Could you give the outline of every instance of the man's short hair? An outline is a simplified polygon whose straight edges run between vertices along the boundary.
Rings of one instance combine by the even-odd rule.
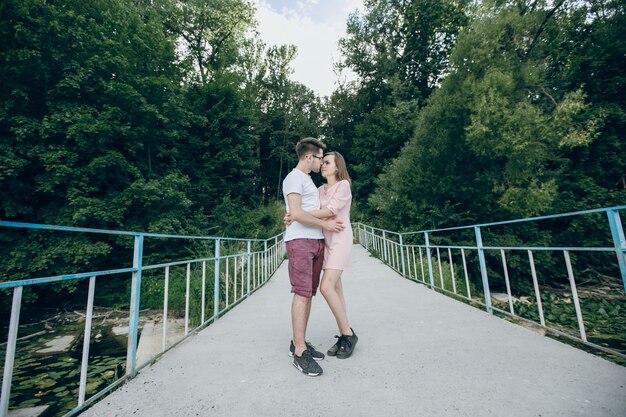
[[[321,148],[322,152],[326,147],[326,145],[316,138],[311,137],[307,137],[302,139],[296,144],[295,149],[299,160],[303,159],[307,154],[317,154]]]

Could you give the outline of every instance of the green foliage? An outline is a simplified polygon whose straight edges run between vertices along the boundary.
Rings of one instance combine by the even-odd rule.
[[[422,230],[622,204],[626,197],[623,177],[626,149],[615,133],[623,127],[624,100],[591,75],[591,66],[598,69],[596,60],[602,61],[607,84],[613,86],[623,81],[623,75],[609,69],[622,67],[624,57],[614,53],[613,42],[623,44],[624,8],[619,2],[504,2],[484,2],[472,12],[472,22],[459,33],[458,40],[450,55],[451,71],[417,114],[413,136],[377,179],[375,191],[369,196],[369,203],[379,216],[379,225],[395,230]],[[548,244],[577,236],[566,222],[554,222],[552,232],[541,232],[531,227],[502,230],[491,236],[492,241],[515,241],[530,244]],[[596,218],[575,220],[577,228],[587,230],[587,243],[606,241],[606,227],[599,227]]]
[[[276,187],[293,161],[293,145],[301,136],[317,134],[321,103],[309,89],[287,79],[296,49],[284,46],[268,48],[251,38],[255,24],[253,4],[244,0],[143,1],[65,2],[19,1],[7,0],[0,5],[0,87],[4,93],[0,101],[0,216],[7,220],[172,234],[269,236],[282,231],[282,214],[275,203]],[[18,232],[4,229],[0,236],[2,281],[130,266],[133,239],[46,232]],[[150,239],[145,242],[145,263],[178,260],[195,250],[193,244]],[[70,281],[45,294],[47,303],[71,302],[68,292],[82,298],[84,288]],[[122,298],[103,300],[113,305],[125,305],[128,280],[110,280],[98,286],[106,292],[119,291]],[[37,289],[25,293],[26,302],[38,301]],[[281,169],[275,166],[274,147],[281,152]],[[257,45],[257,60],[249,47]]]
[[[0,216],[7,220],[163,233],[253,237],[271,236],[282,229],[281,181],[295,163],[294,143],[304,136],[323,136],[331,149],[343,152],[353,179],[353,219],[366,220],[392,230],[430,229],[620,204],[626,201],[625,81],[626,15],[622,1],[502,1],[366,0],[364,12],[351,15],[340,47],[344,55],[337,70],[350,69],[360,77],[322,100],[305,86],[289,79],[296,48],[290,45],[267,46],[254,35],[254,5],[245,0],[74,1],[4,0],[0,6]],[[3,230],[0,234],[0,280],[129,266],[132,239]],[[493,244],[565,244],[584,235],[590,244],[605,245],[608,237],[604,219],[588,216],[570,221],[555,221],[544,229],[529,225],[495,230],[483,238]],[[146,242],[146,262],[180,259],[203,248],[154,239]],[[603,261],[580,254],[578,261],[594,273],[613,274]],[[539,281],[550,281],[557,261],[537,254],[546,269]],[[472,235],[433,237],[433,243],[473,242]],[[510,274],[527,273],[527,261],[512,258]],[[497,254],[487,253],[489,275],[499,274]],[[83,296],[81,286],[66,284],[57,298],[69,293]],[[24,298],[33,303],[39,294],[28,290]],[[517,290],[526,290],[529,284],[521,280]],[[126,290],[126,283],[110,284]],[[480,285],[473,270],[473,285]]]
[[[365,2],[365,12],[352,14],[347,23],[347,36],[339,42],[344,59],[338,67],[348,68],[360,76],[360,83],[339,90],[328,100],[329,116],[324,132],[330,144],[345,155],[354,180],[353,195],[356,201],[365,201],[374,190],[375,180],[392,159],[396,158],[403,146],[413,134],[415,126],[415,115],[438,85],[448,70],[449,54],[455,43],[458,32],[467,23],[466,2],[420,0],[407,2],[391,0],[371,0]],[[361,204],[361,209],[373,215],[373,207]]]
[[[599,297],[593,297],[581,300],[581,308],[586,334],[590,340],[599,340],[603,342],[624,343],[623,337],[626,333],[626,321],[623,317],[624,300],[618,299],[610,299]],[[571,298],[548,293],[542,294],[542,305],[545,320],[548,324],[579,338],[579,328],[574,305]],[[540,319],[535,297],[530,297],[527,302],[514,302],[515,314],[538,323]]]
[[[186,0],[182,1],[156,0],[153,6],[159,13],[169,33],[182,41],[183,59],[191,62],[197,71],[189,74],[191,79],[205,84],[219,76],[223,73],[232,71],[239,58],[241,46],[246,41],[245,34],[254,26],[254,5],[248,0]]]
[[[389,89],[388,83],[395,81],[398,85],[391,87],[400,93],[400,100],[426,99],[443,77],[448,63],[449,54],[459,29],[466,24],[467,18],[464,11],[467,2],[428,0],[407,1],[387,0],[368,0],[364,2],[365,10],[363,14],[356,12],[350,16],[347,22],[347,36],[340,41],[340,47],[344,56],[343,66],[348,67],[357,73],[370,91],[377,89],[379,93]]]
[[[282,199],[282,181],[296,164],[297,160],[294,147],[296,142],[304,137],[319,136],[322,115],[321,101],[311,90],[299,83],[288,80],[291,73],[290,64],[296,55],[296,48],[292,46],[269,47],[263,58],[258,58],[260,61],[259,70],[248,90],[249,100],[252,104],[258,138],[256,153],[262,168],[259,173],[260,183],[260,196],[265,203],[277,199]]]

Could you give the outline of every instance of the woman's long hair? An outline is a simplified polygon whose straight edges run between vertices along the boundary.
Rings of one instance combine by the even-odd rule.
[[[344,157],[340,153],[335,151],[330,151],[332,152],[328,152],[323,156],[333,155],[335,158],[335,163],[337,167],[337,171],[336,176],[337,181],[346,180],[351,184],[351,179],[348,173],[347,168]]]

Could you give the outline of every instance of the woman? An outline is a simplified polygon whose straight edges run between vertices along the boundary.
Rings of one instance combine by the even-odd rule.
[[[352,353],[357,342],[358,338],[350,326],[348,321],[341,279],[342,272],[351,267],[351,255],[353,240],[352,230],[350,225],[351,189],[351,182],[343,156],[337,152],[328,152],[324,156],[321,168],[321,175],[326,179],[327,183],[319,188],[321,209],[309,213],[319,218],[325,218],[334,216],[346,226],[342,232],[333,232],[323,231],[325,240],[325,252],[323,268],[323,274],[320,286],[320,290],[328,304],[336,320],[341,336],[334,336],[339,340],[328,350],[327,354],[342,359],[348,358]],[[291,220],[288,215],[285,220],[289,224]]]

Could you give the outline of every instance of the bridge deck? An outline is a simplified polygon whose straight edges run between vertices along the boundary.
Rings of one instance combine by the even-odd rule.
[[[321,363],[325,374],[316,378],[304,376],[293,367],[287,354],[290,337],[290,297],[286,262],[263,288],[212,325],[165,355],[159,362],[85,412],[85,416],[329,416],[345,415],[358,416],[519,416],[626,416],[626,369],[446,297],[402,278],[358,246],[354,246],[354,269],[343,276],[350,320],[360,339],[353,357],[346,360],[327,358]],[[319,295],[314,300],[307,339],[323,351],[333,344],[337,326],[323,298]]]

